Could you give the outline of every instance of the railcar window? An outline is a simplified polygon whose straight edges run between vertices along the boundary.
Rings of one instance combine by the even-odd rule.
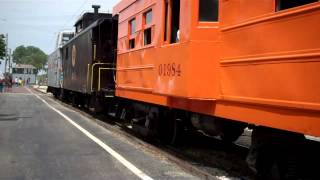
[[[180,41],[180,0],[172,0],[171,2],[172,6],[171,19],[171,34],[170,43],[176,43]]]
[[[164,30],[164,42],[168,41],[167,40],[167,33],[168,33],[167,29],[168,23],[168,19],[169,15],[168,14],[169,4],[168,0],[165,0],[165,14],[163,15],[165,15]]]
[[[82,31],[83,25],[82,27],[82,22],[81,22],[77,25],[76,29],[76,33],[78,33]]]
[[[133,20],[129,21],[130,27],[130,35],[134,34],[136,31],[136,20],[135,19],[131,19]]]
[[[66,44],[69,40],[73,38],[73,34],[63,34],[62,39],[62,45]]]
[[[152,27],[148,26],[150,27],[146,29],[144,29],[144,45],[148,45],[151,44],[152,40]],[[151,24],[152,20],[152,10],[149,11],[145,13],[144,14],[144,22],[145,22],[144,26],[149,25]]]
[[[219,0],[199,0],[199,21],[207,22],[218,21],[219,4]]]
[[[133,38],[134,39],[130,39],[129,42],[129,49],[134,49],[135,47],[135,39]]]
[[[129,49],[134,49],[135,47],[135,38],[130,38],[130,35],[133,35],[136,31],[136,21],[137,20],[133,19],[129,21],[129,33],[130,31],[129,38]]]
[[[276,10],[279,11],[295,7],[305,5],[310,3],[319,2],[319,0],[277,0],[277,5]]]
[[[151,28],[147,28],[149,29],[145,29],[144,32],[144,45],[148,45],[151,44],[152,40],[151,33],[151,31],[152,33]]]
[[[146,12],[144,16],[145,16],[145,24],[150,24],[152,21],[152,10],[151,10],[147,12]]]

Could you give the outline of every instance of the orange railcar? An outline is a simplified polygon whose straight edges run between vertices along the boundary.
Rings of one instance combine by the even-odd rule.
[[[318,23],[320,19],[320,3],[315,1],[301,1],[295,4],[283,1],[263,0],[257,1],[223,0],[219,1],[185,0],[178,1],[168,0],[123,0],[114,9],[114,14],[119,14],[118,53],[117,68],[117,96],[140,101],[238,121],[316,136],[320,136],[320,81],[318,77],[320,66],[320,27]]]

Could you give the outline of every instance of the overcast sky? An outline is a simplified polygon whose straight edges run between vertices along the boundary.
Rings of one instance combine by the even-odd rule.
[[[121,0],[47,0],[0,0],[0,33],[9,33],[9,46],[13,51],[17,46],[24,45],[26,46],[31,45],[36,46],[43,50],[45,53],[50,54],[54,49],[57,33],[58,32],[66,29],[73,30],[73,25],[82,12],[87,11],[92,11],[91,5],[96,4],[101,5],[100,11],[112,13],[112,7]]]

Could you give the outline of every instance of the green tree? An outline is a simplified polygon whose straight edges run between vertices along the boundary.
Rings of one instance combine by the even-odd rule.
[[[13,61],[18,64],[30,64],[34,66],[38,69],[42,69],[47,62],[47,55],[40,49],[38,47],[30,46],[24,47],[26,46],[20,46],[16,48],[13,53]]]
[[[0,34],[0,58],[1,60],[4,56],[5,58],[5,36],[2,34]]]

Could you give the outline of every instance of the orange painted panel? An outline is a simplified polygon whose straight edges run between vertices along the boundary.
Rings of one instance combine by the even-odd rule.
[[[159,95],[152,94],[151,92],[146,91],[138,90],[127,88],[117,88],[116,95],[116,96],[121,97],[122,97],[133,100],[145,102],[155,104],[155,102],[157,102],[156,104],[160,105],[165,106],[168,104],[167,99],[168,101],[168,97]]]
[[[274,128],[310,135],[316,136],[320,136],[320,115],[319,111],[313,111],[294,108],[285,108],[278,106],[261,104],[251,103],[243,103],[234,101],[230,101],[222,100],[216,101],[195,99],[177,98],[171,97],[167,100],[170,107],[175,108],[188,110],[194,112],[221,117],[229,119],[234,120],[245,122],[250,124],[261,125]]]
[[[245,23],[234,26],[224,26],[222,29],[222,39],[224,46],[222,57],[222,60],[228,60],[241,59],[255,57],[260,57],[287,54],[297,54],[304,50],[319,50],[320,46],[317,40],[320,36],[319,32],[320,30],[320,26],[315,22],[318,22],[320,17],[320,3],[316,3],[316,5],[297,8],[293,10],[281,12],[277,12],[267,16],[253,20],[249,20]]]
[[[216,106],[214,114],[218,116],[230,119],[234,119],[238,120],[252,124],[275,128],[310,135],[316,136],[320,136],[320,115],[319,111],[307,111],[303,110],[279,107],[280,106],[271,106],[243,103],[239,103],[232,101],[219,101]]]
[[[258,20],[253,24],[247,24],[230,28],[226,27],[222,31],[223,51],[221,63],[221,79],[222,99],[234,100],[244,102],[255,102],[258,104],[271,104],[308,109],[320,110],[320,80],[316,78],[319,74],[320,64],[320,45],[318,41],[320,38],[320,27],[313,24],[320,19],[320,4],[313,5],[311,9],[307,6],[284,12],[277,12],[266,18]]]
[[[136,51],[129,53],[123,54],[118,56],[117,69],[117,87],[121,87],[124,88],[124,87],[140,89],[142,90],[146,89],[151,90],[153,89],[154,79],[154,64],[153,64],[155,60],[153,55],[155,50],[154,48],[149,48],[151,49],[140,51]]]
[[[155,65],[156,69],[155,74],[155,81],[154,92],[160,94],[172,96],[176,96],[185,97],[188,95],[187,82],[188,84],[188,66],[187,64],[190,60],[190,49],[187,43],[183,44],[168,45],[157,49],[157,60]]]
[[[316,23],[320,18],[320,3],[315,3],[275,13],[275,1],[263,0],[259,1],[249,0],[220,0],[219,22],[198,22],[198,0],[181,1],[180,43],[168,44],[163,43],[164,31],[164,1],[160,0],[137,1],[131,0],[123,0],[114,9],[114,13],[120,13],[118,45],[117,80],[116,96],[121,97],[209,115],[222,117],[234,120],[312,135],[320,136],[320,85],[319,78],[320,60],[320,27]],[[143,46],[143,13],[151,9],[153,13],[152,28],[152,45]],[[132,18],[136,18],[136,32],[128,37],[129,22]],[[137,46],[133,49],[128,49],[129,38],[135,38]]]
[[[320,136],[320,80],[318,79],[320,66],[320,45],[318,41],[320,38],[320,26],[316,25],[320,18],[320,2],[277,12],[272,11],[268,13],[245,18],[235,17],[242,14],[241,12],[233,11],[229,14],[222,12],[223,26],[221,30],[222,51],[220,63],[221,65],[221,97],[212,113],[219,116],[242,121],[258,125],[277,128],[306,134]],[[228,7],[236,5],[240,1],[223,1],[222,6],[222,11],[226,11]]]
[[[320,110],[320,79],[315,77],[319,76],[320,62],[320,55],[319,57],[308,60],[317,62],[290,62],[262,64],[232,66],[224,67],[221,74],[222,88],[222,99],[231,99],[239,101],[255,101],[256,103],[267,104],[281,104],[290,107],[297,107],[305,109],[309,109]]]
[[[223,27],[227,25],[233,25],[238,24],[247,20],[266,15],[274,12],[276,7],[275,2],[277,0],[226,0],[222,0],[220,3],[220,19]]]

